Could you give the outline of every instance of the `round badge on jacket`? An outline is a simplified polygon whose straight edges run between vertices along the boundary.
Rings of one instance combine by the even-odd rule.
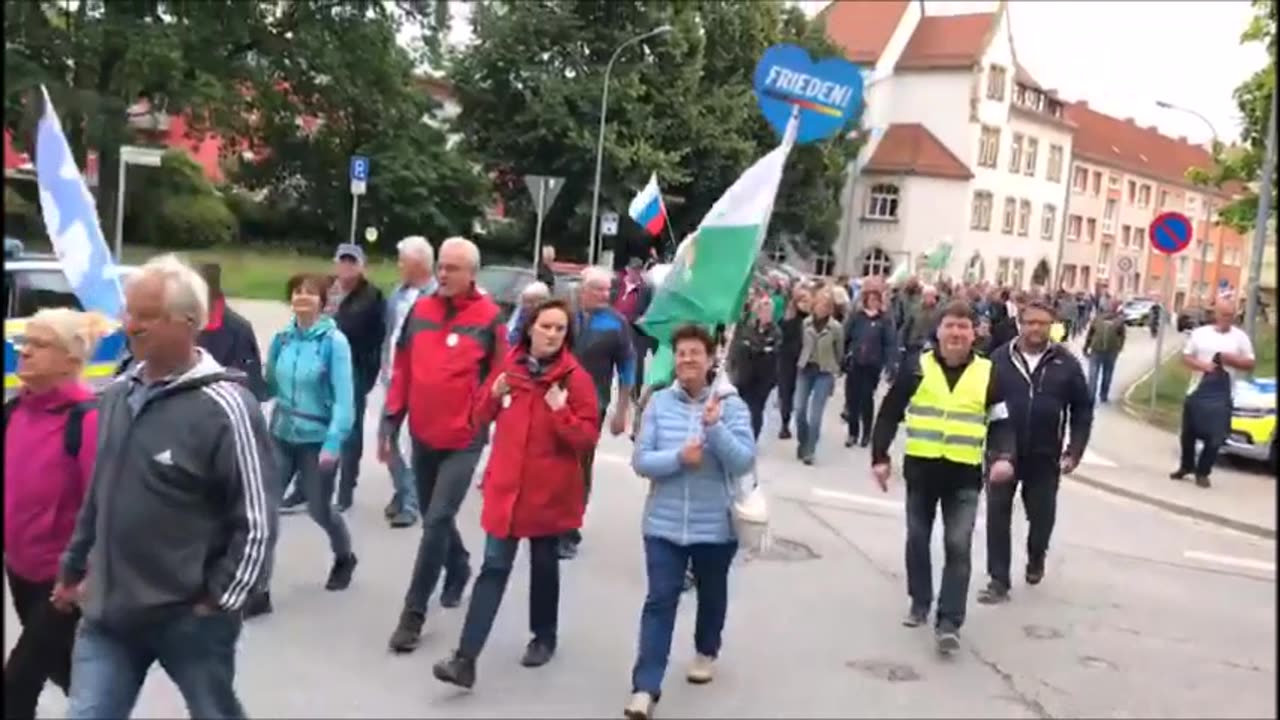
[[[503,395],[501,403],[503,409],[508,409],[511,405],[512,399],[510,393]]]
[[[457,345],[459,339],[457,333],[450,333],[446,338],[446,345],[451,348]]]

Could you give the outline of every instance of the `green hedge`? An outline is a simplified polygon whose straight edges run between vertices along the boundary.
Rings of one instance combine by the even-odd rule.
[[[149,209],[140,219],[141,237],[135,239],[136,242],[159,247],[182,249],[204,249],[232,243],[238,236],[236,219],[221,198],[216,195],[175,195],[161,199],[158,205]]]

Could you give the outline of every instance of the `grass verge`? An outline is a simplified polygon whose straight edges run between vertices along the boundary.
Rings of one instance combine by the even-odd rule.
[[[1156,402],[1153,410],[1151,403],[1152,384],[1156,382],[1156,375],[1149,376],[1137,384],[1127,396],[1127,408],[1146,421],[1163,428],[1175,431],[1180,430],[1182,406],[1190,379],[1191,371],[1182,364],[1180,351],[1164,362],[1158,374],[1158,384],[1156,388]],[[1254,344],[1257,364],[1252,376],[1276,378],[1276,326],[1260,324]]]

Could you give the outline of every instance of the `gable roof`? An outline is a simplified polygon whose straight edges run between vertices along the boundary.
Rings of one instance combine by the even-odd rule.
[[[863,170],[867,173],[899,174],[939,178],[965,180],[973,178],[973,174],[967,166],[925,127],[920,123],[890,124]]]
[[[922,17],[904,48],[895,66],[896,71],[909,70],[959,69],[970,67],[979,62],[988,44],[995,25],[996,13],[977,13],[973,14]]]
[[[1091,109],[1085,100],[1065,105],[1065,116],[1077,126],[1073,146],[1073,154],[1085,160],[1109,167],[1123,170],[1169,184],[1206,192],[1211,189],[1194,186],[1186,177],[1187,170],[1193,167],[1211,168],[1213,164],[1212,156],[1205,148],[1187,142],[1185,138],[1171,138],[1160,133],[1156,128],[1138,126],[1132,118],[1119,119]],[[1242,187],[1232,185],[1217,192],[1223,197],[1243,191]]]
[[[880,58],[908,8],[910,0],[846,0],[829,3],[817,16],[823,24],[828,40],[843,52],[846,59],[856,64],[874,65]]]

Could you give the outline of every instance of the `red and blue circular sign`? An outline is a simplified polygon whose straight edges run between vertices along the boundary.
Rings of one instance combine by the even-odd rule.
[[[1169,255],[1175,255],[1186,249],[1192,243],[1193,229],[1191,220],[1184,214],[1172,211],[1159,214],[1150,224],[1148,235],[1151,246],[1154,250]]]

